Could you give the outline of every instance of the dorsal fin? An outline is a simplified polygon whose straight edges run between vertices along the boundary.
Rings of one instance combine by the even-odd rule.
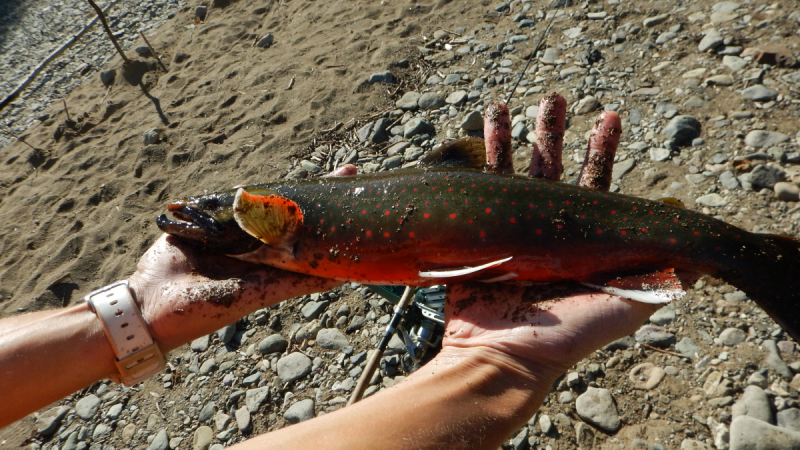
[[[670,197],[664,197],[666,198],[661,198],[657,200],[661,202],[669,205],[678,207],[682,208],[686,208],[685,204],[680,200],[676,198]]]
[[[432,152],[420,160],[419,165],[431,167],[438,166],[461,167],[467,168],[482,169],[486,164],[486,153],[484,140],[476,137],[468,137],[458,140],[444,143],[438,147]]]
[[[302,229],[303,221],[303,214],[298,204],[291,200],[277,195],[264,195],[250,194],[240,187],[236,194],[233,207],[234,218],[244,231],[274,248],[290,248],[297,240]]]

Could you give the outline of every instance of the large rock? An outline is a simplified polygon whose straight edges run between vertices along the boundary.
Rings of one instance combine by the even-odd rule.
[[[746,416],[741,416],[734,418],[732,422],[730,430],[730,450],[800,450],[800,432],[797,432],[775,426],[754,418]]]
[[[426,110],[437,109],[442,107],[446,105],[446,101],[440,94],[428,92],[423,94],[419,97],[418,104],[419,108]]]
[[[576,409],[578,414],[583,420],[600,429],[609,433],[613,433],[619,430],[621,424],[618,412],[613,398],[609,390],[589,387],[586,392],[579,396],[576,402]]]
[[[40,417],[38,419],[36,423],[37,429],[37,433],[44,436],[50,436],[58,430],[61,424],[63,419],[70,410],[69,406],[61,406],[50,409]]]
[[[300,379],[309,374],[311,370],[312,362],[310,358],[304,354],[299,352],[295,352],[284,357],[279,360],[277,366],[277,371],[282,383],[290,383]]]
[[[724,43],[724,39],[717,30],[711,28],[705,35],[699,44],[697,49],[701,52],[704,52],[715,49]]]
[[[252,389],[248,389],[245,394],[245,404],[249,412],[253,413],[257,412],[261,405],[266,401],[269,396],[270,392],[270,387],[262,387],[260,388]]]
[[[396,104],[397,108],[401,109],[405,111],[417,109],[419,100],[421,95],[419,92],[411,91],[404,94],[402,98],[397,101]]]
[[[195,432],[193,438],[193,450],[208,450],[214,435],[212,428],[205,426],[199,426]]]
[[[775,99],[778,95],[777,91],[766,87],[762,85],[758,84],[759,85],[754,85],[747,88],[742,91],[742,96],[746,99],[753,101],[761,102],[768,101]]]
[[[167,433],[166,429],[161,429],[156,435],[152,442],[149,444],[148,450],[169,450],[169,437]]]
[[[417,135],[422,134],[435,135],[435,128],[433,124],[425,118],[416,117],[409,120],[404,126],[404,130],[403,134],[405,138],[410,138]]]
[[[91,420],[96,413],[100,405],[101,401],[98,397],[93,394],[89,394],[78,401],[75,407],[77,415],[85,420]]]

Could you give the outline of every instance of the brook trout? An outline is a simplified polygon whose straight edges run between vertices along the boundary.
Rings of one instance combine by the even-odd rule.
[[[483,141],[476,138],[454,142],[425,159],[426,168],[373,174],[254,185],[171,203],[168,208],[178,221],[159,216],[157,224],[164,231],[237,258],[315,276],[372,284],[430,285],[466,281],[548,282],[570,280],[604,286],[619,278],[673,269],[715,276],[741,289],[797,340],[800,336],[800,244],[795,238],[749,232],[670,202],[654,201],[521,176],[486,173],[477,168],[485,164]]]

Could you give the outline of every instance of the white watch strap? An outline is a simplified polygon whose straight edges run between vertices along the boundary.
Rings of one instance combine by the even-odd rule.
[[[107,336],[117,357],[116,364],[120,372],[120,378],[112,380],[130,386],[156,373],[165,367],[165,360],[158,347],[151,337],[147,325],[136,304],[131,294],[127,280],[123,280],[95,291],[84,297],[87,302],[100,319]]]

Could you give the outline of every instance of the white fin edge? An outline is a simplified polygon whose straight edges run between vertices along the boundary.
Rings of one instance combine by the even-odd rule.
[[[672,290],[666,289],[644,290],[634,290],[624,289],[608,286],[602,286],[586,283],[581,283],[586,286],[610,294],[626,298],[632,300],[650,304],[665,304],[683,298],[686,294],[685,290],[679,289]]]
[[[429,278],[450,278],[473,274],[484,270],[498,266],[509,261],[514,257],[509,257],[504,259],[488,263],[480,266],[461,269],[442,271],[420,271],[418,276]]]
[[[509,280],[517,277],[519,275],[515,273],[506,273],[508,274],[501,275],[490,279],[484,280],[478,280],[479,282],[486,283],[500,282]]]

